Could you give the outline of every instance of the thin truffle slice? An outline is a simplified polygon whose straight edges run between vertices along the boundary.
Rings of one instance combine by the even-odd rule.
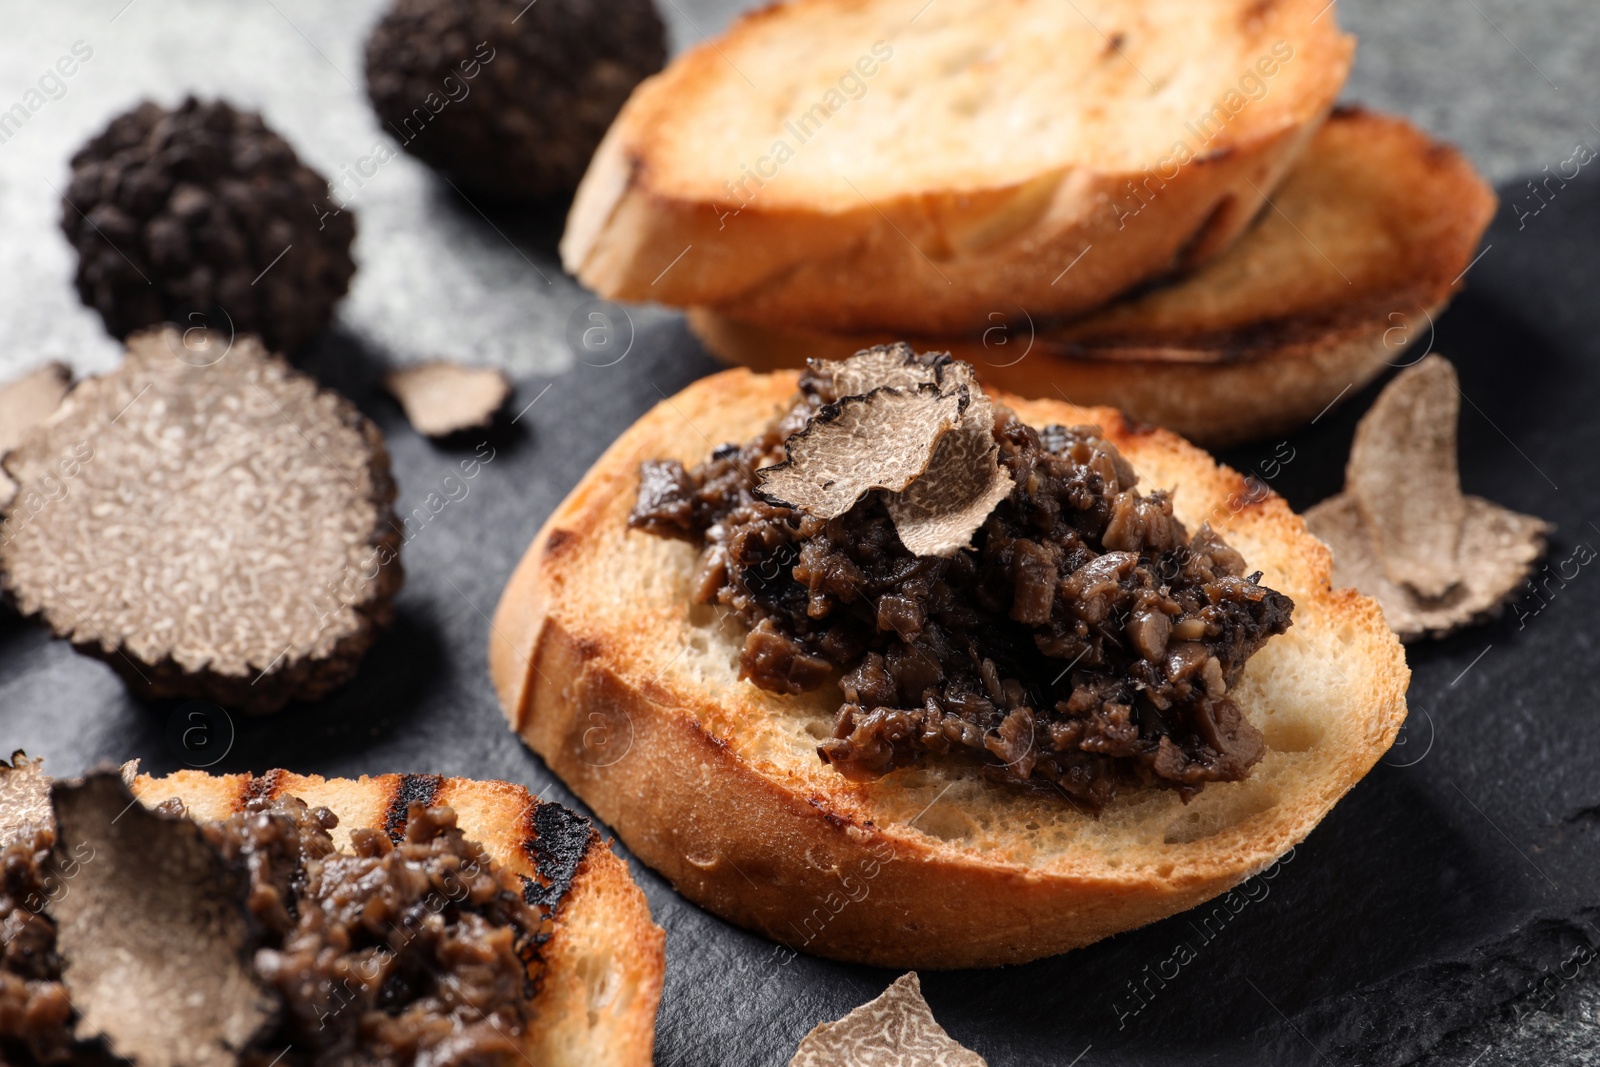
[[[939,440],[958,425],[969,397],[964,390],[941,394],[936,386],[920,385],[914,392],[883,386],[863,395],[848,397],[825,407],[785,443],[787,460],[759,472],[757,494],[772,503],[793,508],[818,518],[831,519],[844,514],[865,494],[875,489],[902,491],[927,469]]]
[[[511,385],[504,373],[495,368],[469,367],[446,361],[439,361],[395,370],[385,377],[385,387],[399,402],[413,428],[428,437],[443,437],[466,429],[486,428],[511,393]]]
[[[53,817],[50,801],[51,780],[42,770],[42,759],[28,757],[21,749],[13,754],[10,763],[0,759],[0,850],[18,839],[32,827],[53,827]]]
[[[1306,512],[1309,531],[1329,545],[1334,557],[1333,583],[1338,587],[1352,587],[1379,601],[1386,622],[1404,642],[1430,635],[1441,636],[1465,626],[1497,616],[1543,556],[1550,525],[1475,496],[1465,497],[1466,517],[1459,529],[1460,541],[1455,582],[1447,595],[1437,599],[1423,599],[1388,577],[1370,529],[1350,494],[1340,494]]]
[[[971,366],[942,355],[919,356],[904,342],[863,350],[847,361],[811,361],[811,374],[838,400],[823,407],[785,443],[786,461],[761,471],[758,497],[827,520],[843,515],[869,491],[884,490],[886,504],[902,544],[915,555],[948,557],[965,547],[996,505],[1010,493],[1014,481],[999,465],[993,406],[975,383]]]
[[[1346,470],[1346,489],[1359,508],[1375,544],[1387,580],[1406,587],[1421,599],[1444,597],[1462,578],[1456,555],[1468,509],[1460,485],[1457,451],[1457,432],[1460,403],[1456,372],[1447,359],[1434,355],[1401,372],[1382,393],[1357,428]]]
[[[986,1067],[985,1059],[952,1039],[936,1021],[920,990],[920,980],[915,972],[907,972],[888,987],[883,994],[836,1021],[820,1023],[804,1037],[790,1062],[790,1067]]]
[[[71,386],[72,376],[70,369],[60,362],[51,362],[0,387],[0,461],[23,441],[31,430],[45,421],[53,414]],[[0,467],[0,510],[9,503],[17,486]]]
[[[833,394],[838,397],[861,395],[881,386],[911,391],[924,384],[939,385],[939,373],[936,366],[920,359],[911,345],[903,341],[862,350],[847,360],[810,360],[809,365],[814,373],[828,383]]]
[[[79,1016],[76,1035],[80,1040],[105,1039],[113,1052],[143,1067],[235,1067],[239,1052],[275,1018],[276,1002],[258,983],[249,961],[251,927],[238,878],[189,818],[159,814],[140,805],[116,771],[95,772],[78,783],[57,783],[51,790],[58,830],[54,862],[59,870],[73,873],[64,891],[50,905],[65,966],[63,979]]]
[[[1457,462],[1458,387],[1454,368],[1440,356],[1431,356],[1394,378],[1359,425],[1348,466],[1346,491],[1306,511],[1307,528],[1330,547],[1334,561],[1333,584],[1355,588],[1379,601],[1388,625],[1404,640],[1443,634],[1498,614],[1544,554],[1551,524],[1461,492]]]
[[[250,712],[273,711],[291,699],[316,699],[347,680],[391,613],[401,580],[389,461],[380,432],[345,399],[324,389],[246,336],[231,344],[166,328],[135,335],[118,370],[80,383],[48,425],[37,430],[7,463],[22,489],[0,532],[0,582],[25,614],[36,614],[80,650],[108,661],[141,696],[197,696]]]
[[[972,538],[999,502],[1007,497],[1015,485],[1012,478],[998,463],[998,445],[994,436],[993,403],[980,394],[972,399],[959,427],[942,438],[926,471],[902,492],[890,494],[885,502],[903,546],[915,555],[948,557],[971,545]]]

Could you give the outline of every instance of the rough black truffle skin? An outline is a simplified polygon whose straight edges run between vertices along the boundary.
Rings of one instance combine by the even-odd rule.
[[[367,92],[387,130],[409,150],[467,191],[500,199],[543,199],[572,192],[606,129],[638,81],[660,70],[666,59],[664,28],[651,0],[422,0],[398,0],[373,30],[366,47]]]
[[[356,268],[350,253],[355,231],[354,214],[331,201],[326,178],[301,162],[290,145],[255,113],[190,97],[173,111],[148,101],[117,117],[72,158],[72,179],[63,204],[62,227],[79,254],[76,283],[83,301],[100,312],[108,331],[121,339],[140,328],[165,322],[260,334],[273,350],[291,351],[324,329]]]

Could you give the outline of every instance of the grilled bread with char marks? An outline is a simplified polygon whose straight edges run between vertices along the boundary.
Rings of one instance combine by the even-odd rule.
[[[552,909],[555,927],[540,951],[545,964],[523,1050],[528,1061],[541,1067],[644,1067],[652,1062],[654,1026],[664,972],[664,934],[652,921],[643,895],[624,864],[583,817],[559,805],[536,800],[523,787],[499,781],[392,774],[354,779],[329,779],[274,770],[262,775],[213,775],[187,769],[159,779],[141,775],[132,781],[133,793],[149,808],[175,796],[182,799],[193,819],[222,820],[239,811],[250,798],[292,795],[312,806],[326,806],[340,818],[333,836],[339,848],[347,848],[352,827],[382,828],[396,839],[403,833],[410,802],[451,806],[467,839],[478,842],[501,867],[522,877],[529,898]]]

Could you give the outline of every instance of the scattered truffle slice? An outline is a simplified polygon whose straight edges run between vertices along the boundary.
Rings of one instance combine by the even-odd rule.
[[[473,191],[509,198],[538,198],[570,193],[578,184],[599,141],[638,81],[660,70],[667,59],[664,27],[650,0],[418,0],[398,0],[374,27],[365,50],[367,90],[375,110],[391,134],[409,151]]]
[[[941,395],[936,386],[924,385],[911,392],[884,386],[864,395],[850,396],[824,408],[786,442],[786,461],[758,472],[758,495],[772,503],[794,508],[821,519],[832,519],[847,512],[863,496],[874,489],[903,490],[928,468],[940,439],[959,424],[968,396],[963,390]]]
[[[0,759],[0,850],[19,838],[30,827],[48,827],[54,825],[50,797],[51,779],[43,772],[41,759],[27,757],[25,752],[17,750],[9,763]]]
[[[1432,600],[1416,596],[1409,587],[1392,582],[1384,570],[1379,550],[1358,507],[1348,494],[1342,494],[1314,507],[1306,516],[1311,532],[1328,544],[1334,555],[1334,585],[1356,588],[1379,601],[1388,625],[1406,642],[1430,634],[1439,636],[1498,614],[1505,602],[1522,584],[1543,554],[1550,526],[1541,520],[1514,512],[1477,497],[1466,497],[1466,517],[1460,528],[1460,549],[1456,562],[1458,578],[1444,597]]]
[[[1462,578],[1456,555],[1468,509],[1460,485],[1457,451],[1457,431],[1460,403],[1455,368],[1441,356],[1431,356],[1399,374],[1383,392],[1357,428],[1346,470],[1346,489],[1362,514],[1388,581],[1405,586],[1418,597],[1431,600],[1445,596]]]
[[[819,1024],[804,1037],[790,1063],[790,1067],[986,1067],[985,1059],[953,1040],[937,1022],[921,993],[917,973],[909,972],[893,982],[883,994],[836,1021]]]
[[[401,404],[411,425],[420,433],[430,437],[443,437],[463,430],[487,427],[512,390],[505,375],[497,369],[472,367],[441,361],[404,368],[387,374],[385,387]]]
[[[1455,370],[1443,357],[1432,356],[1395,377],[1359,425],[1348,466],[1346,491],[1312,508],[1305,515],[1309,530],[1331,547],[1336,585],[1354,587],[1378,600],[1388,624],[1403,640],[1446,633],[1497,614],[1544,554],[1550,524],[1461,492],[1456,458],[1459,399]]]
[[[78,783],[59,782],[51,790],[58,830],[54,863],[69,887],[50,904],[65,965],[63,979],[79,1016],[78,1039],[104,1038],[113,1052],[143,1067],[235,1067],[239,1053],[274,1017],[275,1002],[256,981],[248,956],[251,928],[236,876],[188,817],[160,815],[139,805],[119,774],[110,770],[93,773]]]
[[[62,227],[80,255],[75,280],[83,301],[98,311],[112,335],[125,338],[135,330],[167,321],[261,335],[274,350],[292,350],[325,328],[355,269],[350,250],[355,230],[353,213],[332,203],[326,178],[300,161],[292,147],[255,113],[236,110],[224,102],[203,103],[190,96],[175,111],[147,102],[116,118],[73,157],[71,182],[62,207]]]
[[[79,383],[53,419],[10,456],[9,468],[22,488],[0,534],[0,581],[25,614],[37,614],[81,651],[107,660],[140,695],[202,697],[249,712],[273,711],[291,699],[316,699],[350,678],[379,628],[388,622],[401,578],[388,456],[380,432],[347,401],[266,352],[254,338],[195,337],[170,327],[135,335],[118,370]]]
[[[54,412],[70,388],[72,377],[70,369],[58,362],[51,362],[0,387],[0,461],[23,441],[30,430],[47,420]],[[0,509],[4,509],[15,494],[16,485],[0,466]]]
[[[886,505],[902,544],[915,555],[948,557],[971,545],[972,537],[1000,501],[1007,497],[1015,485],[1010,475],[999,464],[992,403],[981,394],[973,397],[959,427],[942,438],[926,471],[901,492],[888,495]]]

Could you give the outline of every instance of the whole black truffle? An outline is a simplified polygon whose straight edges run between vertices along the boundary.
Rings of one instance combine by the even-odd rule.
[[[664,28],[650,0],[422,0],[398,0],[369,36],[366,49],[367,87],[375,109],[387,128],[407,149],[466,189],[496,197],[533,199],[569,193],[577,186],[599,141],[637,82],[661,69],[666,59]]]
[[[355,269],[350,250],[355,230],[353,214],[331,201],[326,178],[300,161],[290,145],[253,112],[239,111],[222,102],[203,103],[190,96],[175,111],[147,102],[116,118],[72,158],[72,179],[63,206],[62,227],[80,255],[75,281],[83,301],[100,312],[108,330],[121,339],[140,328],[167,321],[261,335],[274,350],[291,350],[325,328]]]

